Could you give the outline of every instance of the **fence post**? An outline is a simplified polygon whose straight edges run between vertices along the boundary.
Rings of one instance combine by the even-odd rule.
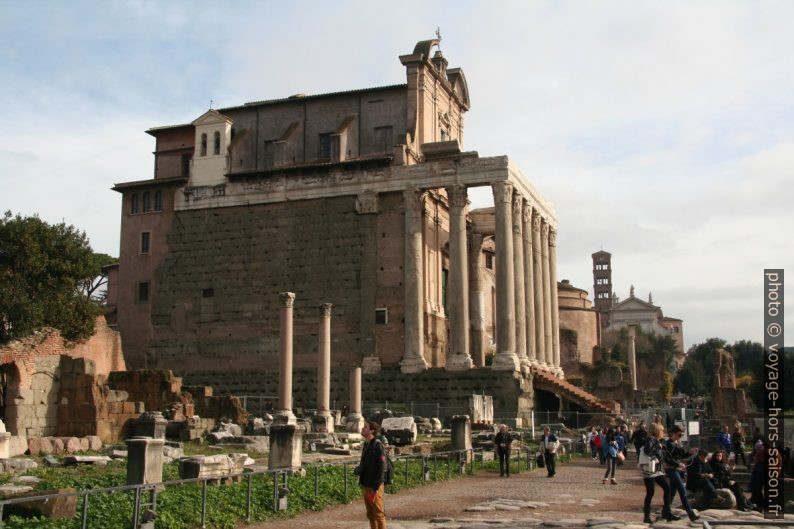
[[[249,473],[247,477],[247,482],[246,505],[246,518],[249,523],[251,520],[251,503],[252,483],[252,479],[253,475]]]
[[[405,483],[406,487],[408,486],[409,482],[409,459],[407,456],[405,459],[406,464],[405,467]]]
[[[314,492],[315,500],[317,499],[319,492],[319,465],[315,465],[314,470],[315,470],[314,475]]]
[[[207,479],[204,479],[202,487],[202,504],[201,525],[202,529],[205,529],[206,525],[206,509],[207,487]]]
[[[140,485],[135,487],[134,501],[133,524],[133,528],[137,529],[139,524],[140,499],[140,495],[141,491]]]
[[[89,504],[89,494],[86,490],[83,495],[83,501],[81,517],[81,529],[87,529],[87,519]]]
[[[344,503],[347,503],[348,499],[348,490],[347,469],[347,463],[343,463],[344,483]]]
[[[278,470],[273,475],[273,511],[276,512],[278,511]]]

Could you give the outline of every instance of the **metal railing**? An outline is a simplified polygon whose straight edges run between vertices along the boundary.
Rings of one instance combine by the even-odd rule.
[[[289,494],[289,482],[291,475],[296,472],[292,469],[273,469],[230,474],[219,476],[171,480],[153,484],[129,485],[100,488],[71,492],[65,492],[36,496],[17,497],[0,500],[0,528],[3,524],[3,515],[7,506],[74,496],[82,498],[82,504],[79,511],[81,529],[88,529],[88,516],[92,497],[102,494],[133,493],[133,507],[128,519],[132,521],[132,528],[140,528],[142,507],[147,507],[156,512],[158,497],[166,488],[193,484],[201,486],[200,527],[205,529],[207,522],[207,489],[209,484],[230,480],[237,482],[245,481],[245,521],[251,522],[253,504],[252,483],[255,477],[262,476],[272,481],[272,511],[286,510],[286,499]],[[492,450],[476,449],[446,451],[426,454],[404,454],[392,458],[395,469],[395,485],[402,478],[402,487],[411,485],[411,461],[421,461],[418,483],[448,479],[455,475],[473,474],[477,472],[478,462],[481,471],[486,464],[484,453]],[[336,463],[317,463],[303,466],[307,476],[313,472],[313,494],[316,501],[320,490],[320,469],[340,465],[343,469],[343,502],[349,502],[349,489],[356,486],[356,480],[351,468],[356,462],[345,461]],[[508,465],[516,465],[510,470],[519,472],[536,468],[535,460],[532,454],[538,450],[533,447],[520,447],[511,449]]]

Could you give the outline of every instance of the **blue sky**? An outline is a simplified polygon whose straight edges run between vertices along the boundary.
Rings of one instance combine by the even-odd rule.
[[[113,183],[151,178],[153,139],[143,132],[149,127],[190,121],[207,109],[211,98],[216,108],[250,101],[405,82],[398,58],[441,26],[442,48],[451,65],[464,68],[473,105],[466,117],[465,147],[485,155],[511,155],[541,192],[556,205],[560,227],[558,277],[592,290],[590,254],[602,248],[613,253],[613,279],[618,295],[625,298],[632,283],[644,299],[650,290],[667,315],[684,319],[686,345],[712,337],[762,339],[762,268],[794,265],[794,207],[794,3],[782,1],[720,2],[597,1],[583,2],[207,2],[6,2],[0,4],[0,75],[4,83],[0,92],[0,209],[71,223],[86,231],[96,250],[118,255],[119,195],[109,190]],[[479,190],[469,193],[475,206],[489,205],[488,193]]]

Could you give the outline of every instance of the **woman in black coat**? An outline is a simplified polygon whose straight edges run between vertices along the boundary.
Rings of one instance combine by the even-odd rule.
[[[738,509],[744,511],[753,509],[754,507],[747,499],[742,488],[736,481],[732,479],[732,473],[726,462],[727,457],[725,452],[721,450],[717,450],[713,454],[709,462],[709,466],[713,475],[718,488],[728,488],[733,492],[736,498]]]

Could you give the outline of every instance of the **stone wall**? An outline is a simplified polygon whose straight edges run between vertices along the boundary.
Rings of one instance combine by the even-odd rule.
[[[466,398],[474,394],[493,395],[493,412],[497,417],[506,416],[529,417],[533,401],[532,381],[518,373],[480,368],[459,372],[449,372],[442,369],[429,369],[419,374],[402,374],[398,368],[384,368],[379,373],[362,375],[362,396],[365,407],[367,401],[405,403],[438,403],[442,406],[466,406]],[[278,388],[278,373],[274,371],[262,372],[230,373],[190,373],[185,376],[186,383],[201,385],[212,383],[217,393],[240,395],[257,395],[276,396]],[[293,406],[314,409],[316,405],[316,369],[295,369],[293,376]],[[349,404],[349,370],[336,368],[331,372],[331,404],[338,409]]]
[[[3,409],[8,430],[13,434],[27,436],[39,436],[54,435],[58,421],[58,395],[60,390],[62,361],[77,358],[91,360],[96,376],[106,376],[113,369],[125,369],[119,333],[107,327],[103,316],[96,319],[94,334],[85,341],[76,343],[66,342],[57,330],[44,329],[24,339],[12,342],[0,348],[0,362],[2,369],[5,398]]]
[[[317,306],[323,302],[333,303],[332,334],[334,339],[332,362],[336,365],[358,365],[362,357],[373,352],[372,332],[375,310],[374,279],[373,238],[365,235],[373,216],[358,214],[355,196],[326,199],[178,212],[168,238],[170,252],[157,270],[152,310],[153,338],[149,346],[148,367],[174,369],[181,375],[195,371],[262,370],[276,367],[278,358],[280,302],[278,292],[295,291],[294,337],[295,367],[315,366],[318,320]]]

